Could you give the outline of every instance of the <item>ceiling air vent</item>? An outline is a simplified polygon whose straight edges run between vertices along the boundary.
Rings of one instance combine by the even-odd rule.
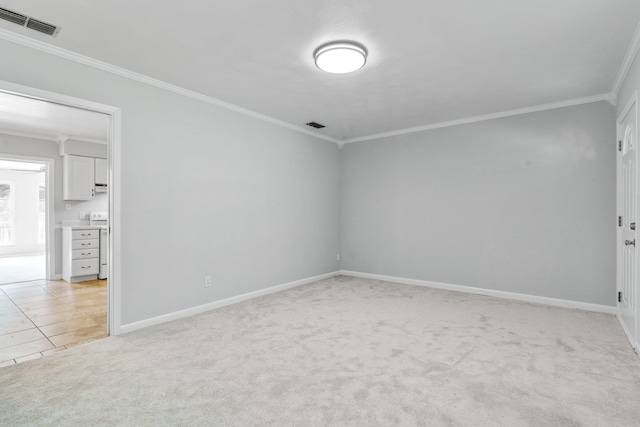
[[[4,8],[0,8],[0,19],[8,21],[31,29],[54,37],[60,32],[60,28],[45,22],[21,14]]]
[[[29,18],[28,23],[27,21],[26,27],[40,32],[51,36],[55,36],[59,30],[56,26],[37,20],[33,18]]]
[[[0,19],[2,19],[19,25],[24,26],[28,19],[28,17],[24,15],[14,12],[0,7]]]
[[[314,128],[319,129],[326,127],[325,125],[320,124],[316,122],[308,122],[310,123],[306,123],[306,125]]]

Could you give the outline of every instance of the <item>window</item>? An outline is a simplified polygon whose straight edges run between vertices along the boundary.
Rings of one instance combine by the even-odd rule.
[[[46,216],[46,210],[45,201],[46,199],[45,186],[40,185],[39,188],[38,213],[38,244],[45,244],[45,232],[46,228],[45,224]]]
[[[13,194],[13,184],[9,182],[0,182],[0,246],[10,246],[14,244],[14,217]]]

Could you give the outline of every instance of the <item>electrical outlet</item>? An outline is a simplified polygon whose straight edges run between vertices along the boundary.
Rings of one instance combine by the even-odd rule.
[[[79,219],[86,219],[86,212],[84,211],[80,211],[79,214]]]
[[[212,283],[211,276],[205,276],[205,287],[211,287],[212,285]]]
[[[336,260],[339,261],[340,261],[340,256],[339,252],[336,256]]]
[[[68,202],[65,206],[65,208],[67,211],[71,210],[72,205],[69,203]]]

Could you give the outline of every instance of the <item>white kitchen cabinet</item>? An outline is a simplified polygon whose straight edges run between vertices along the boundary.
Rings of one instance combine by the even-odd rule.
[[[63,159],[63,200],[92,200],[95,196],[95,159],[91,157],[86,157],[66,154]]]
[[[95,185],[108,185],[108,163],[107,159],[95,158]]]
[[[76,282],[97,279],[100,265],[99,254],[99,244],[100,232],[99,228],[75,227],[63,227],[62,232],[62,275],[63,279],[69,282]]]

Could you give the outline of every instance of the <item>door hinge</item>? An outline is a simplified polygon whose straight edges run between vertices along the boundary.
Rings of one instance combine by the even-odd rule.
[[[618,216],[618,226],[621,227],[622,227],[622,218],[623,218],[622,216]]]
[[[618,151],[620,151],[621,153],[622,149],[622,142],[620,139],[618,142]]]
[[[622,302],[622,292],[618,292],[617,299],[618,297],[618,302]]]

